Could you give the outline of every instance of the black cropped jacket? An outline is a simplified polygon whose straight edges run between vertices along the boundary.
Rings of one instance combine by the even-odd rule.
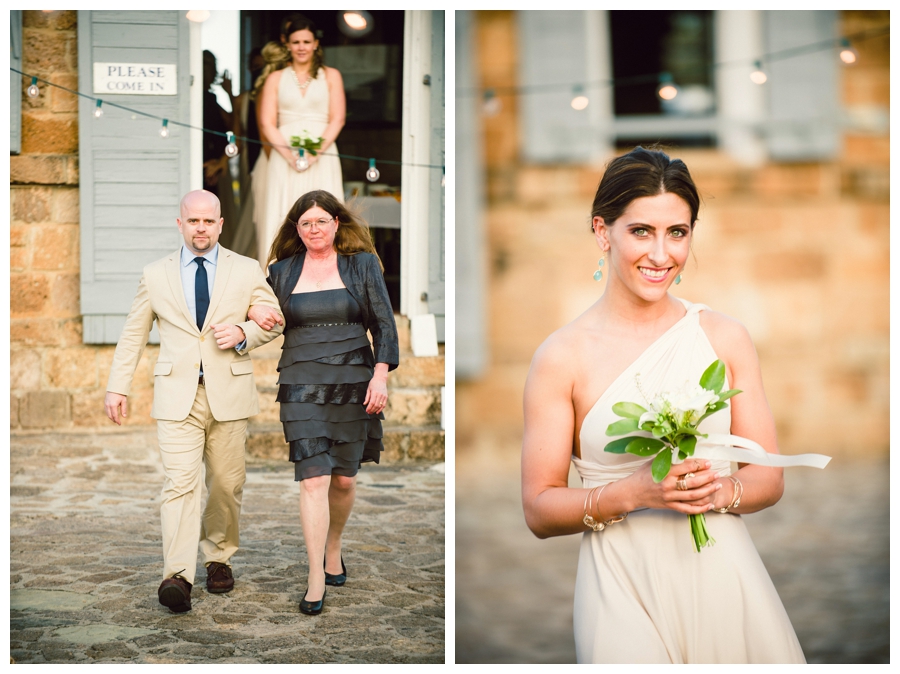
[[[398,333],[384,279],[377,257],[370,253],[361,252],[353,255],[337,255],[339,274],[346,287],[361,308],[364,328],[372,334],[375,362],[389,364],[389,371],[396,369],[399,363]],[[267,280],[278,299],[283,315],[290,296],[300,277],[306,255],[305,251],[296,255],[277,262],[270,266]]]

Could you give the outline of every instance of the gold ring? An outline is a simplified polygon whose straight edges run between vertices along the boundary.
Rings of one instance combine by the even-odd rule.
[[[694,477],[696,475],[692,472],[689,472],[683,476],[685,479]]]
[[[678,479],[676,483],[676,489],[681,491],[685,491],[688,489],[687,488],[684,476],[683,478]]]

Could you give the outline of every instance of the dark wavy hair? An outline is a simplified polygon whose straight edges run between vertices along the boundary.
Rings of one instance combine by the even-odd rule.
[[[697,220],[700,203],[698,192],[686,165],[679,159],[672,159],[659,148],[646,149],[639,146],[629,152],[610,161],[602,177],[593,201],[591,213],[592,218],[600,216],[608,226],[619,218],[631,202],[638,198],[658,195],[668,192],[681,197],[691,210],[691,228]]]
[[[267,258],[267,265],[290,257],[306,250],[305,245],[302,241],[296,228],[301,216],[312,208],[318,206],[339,222],[334,242],[334,248],[340,255],[352,255],[362,252],[375,254],[383,271],[383,265],[377,255],[367,223],[360,216],[349,209],[330,193],[323,190],[316,190],[307,193],[300,197],[291,208],[275,236]]]
[[[320,40],[320,32],[313,21],[301,13],[293,13],[286,17],[281,24],[281,35],[285,42],[288,42],[291,34],[297,31],[304,30],[309,30],[313,35],[316,40]],[[319,70],[325,66],[324,59],[324,52],[320,43],[313,54],[310,70],[310,77],[314,78],[317,77]]]

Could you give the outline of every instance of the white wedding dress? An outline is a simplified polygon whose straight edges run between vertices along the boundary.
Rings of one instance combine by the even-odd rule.
[[[696,553],[687,516],[670,510],[643,509],[630,513],[626,519],[599,532],[586,531],[581,544],[575,592],[574,623],[577,660],[584,663],[805,663],[804,656],[783,605],[739,515],[707,512],[707,527],[716,544]],[[611,409],[614,402],[645,402],[634,380],[639,373],[642,391],[651,399],[659,392],[678,388],[686,381],[695,384],[717,356],[700,325],[699,316],[706,306],[683,301],[688,313],[654,343],[612,383],[587,414],[580,432],[581,459],[572,457],[587,489],[626,477],[648,460],[629,454],[605,453],[607,425],[620,419]],[[708,417],[699,427],[703,432],[730,433],[729,407]],[[731,473],[731,463],[713,460],[713,469],[723,476]]]

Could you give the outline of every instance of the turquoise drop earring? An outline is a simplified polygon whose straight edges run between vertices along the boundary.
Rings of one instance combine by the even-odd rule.
[[[681,283],[682,279],[682,275],[680,272],[676,277],[674,281],[675,284],[677,285]]]
[[[603,278],[603,274],[601,268],[605,265],[605,261],[602,257],[598,262],[598,269],[594,272],[593,277],[594,281],[599,281]]]

